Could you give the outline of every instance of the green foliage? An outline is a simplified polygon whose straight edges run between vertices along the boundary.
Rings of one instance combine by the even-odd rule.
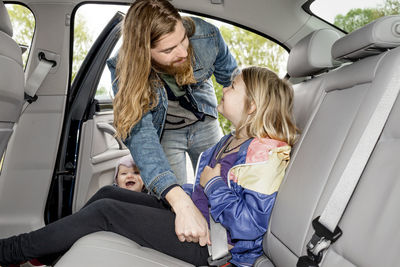
[[[35,22],[34,17],[30,10],[23,6],[18,4],[7,4],[7,10],[9,14],[13,29],[14,34],[13,39],[18,43],[23,45],[30,46],[32,40],[35,27]],[[24,66],[25,66],[27,59],[28,55],[28,51],[22,55]]]
[[[229,26],[221,26],[220,29],[221,33],[231,52],[235,57],[238,63],[239,67],[251,66],[254,65],[267,67],[275,72],[279,72],[286,61],[286,51],[280,46],[261,36],[249,31],[237,27]]]
[[[220,126],[224,134],[227,134],[232,131],[232,127],[231,122],[219,113],[218,114],[218,118]],[[219,103],[222,97],[222,85],[221,85],[217,83],[214,74],[212,77],[212,80],[216,94],[218,103]]]
[[[86,26],[86,22],[83,16],[78,13],[75,18],[74,27],[74,37],[73,56],[73,60],[72,73],[71,82],[73,81],[80,67],[90,48],[93,42],[93,38],[90,34],[88,27]]]
[[[105,95],[103,96],[108,96],[108,91],[106,87],[105,86],[101,86],[101,87],[97,89],[96,94],[96,96],[101,96]]]
[[[386,0],[384,4],[380,5],[375,8],[357,9],[351,9],[347,14],[343,15],[340,14],[336,16],[334,20],[334,24],[347,32],[351,32],[381,17],[389,15],[400,14],[400,1],[394,0]]]
[[[384,4],[382,9],[384,14],[387,15],[399,15],[400,13],[400,1],[396,0],[386,0],[386,1]]]
[[[334,24],[347,32],[351,32],[382,16],[380,12],[376,9],[362,9],[358,8],[356,9],[352,9],[345,15],[338,15],[335,17]]]

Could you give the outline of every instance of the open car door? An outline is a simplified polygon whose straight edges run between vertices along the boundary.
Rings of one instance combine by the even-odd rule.
[[[116,161],[121,157],[129,153],[121,141],[114,137],[112,100],[111,81],[106,82],[109,90],[104,85],[104,80],[110,79],[110,74],[106,65],[106,60],[110,57],[120,38],[120,28],[124,15],[118,11],[103,30],[91,48],[73,82],[69,95],[63,129],[63,133],[60,143],[56,165],[49,196],[46,206],[46,224],[79,210],[94,193],[101,187],[112,183],[114,174]]]

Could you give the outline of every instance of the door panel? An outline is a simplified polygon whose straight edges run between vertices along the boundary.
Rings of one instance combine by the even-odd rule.
[[[107,99],[97,99],[96,94],[103,73],[111,76],[106,66],[106,61],[110,56],[120,37],[120,27],[124,15],[118,11],[105,27],[90,49],[78,72],[68,93],[68,98],[62,136],[58,153],[54,174],[46,207],[45,215],[46,223],[52,222],[80,209],[84,204],[100,187],[112,183],[115,163],[121,157],[129,153],[122,143],[117,141],[114,137],[112,103],[112,96]]]
[[[78,165],[76,175],[75,190],[73,208],[73,212],[78,211],[95,192],[103,186],[112,184],[115,170],[115,166],[119,158],[130,153],[128,149],[123,145],[121,141],[114,138],[115,129],[112,127],[113,119],[113,115],[112,111],[96,112],[92,119],[83,123],[81,137]]]

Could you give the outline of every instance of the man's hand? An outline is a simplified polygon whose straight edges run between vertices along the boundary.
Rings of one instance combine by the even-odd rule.
[[[193,242],[198,243],[202,246],[205,246],[207,244],[211,244],[209,235],[209,231],[207,222],[201,212],[199,211],[190,198],[182,189],[181,187],[173,187],[167,194],[165,198],[168,201],[176,215],[175,224],[175,228],[176,234],[178,238],[181,242]]]
[[[221,170],[221,166],[222,165],[218,164],[213,168],[206,166],[201,174],[200,179],[200,184],[203,188],[207,183],[208,181],[217,176],[220,176]]]

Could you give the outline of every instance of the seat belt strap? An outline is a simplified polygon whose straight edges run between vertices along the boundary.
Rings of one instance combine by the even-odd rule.
[[[25,90],[26,95],[31,98],[34,98],[35,94],[50,71],[50,69],[56,65],[56,61],[46,59],[43,52],[39,53],[39,63],[31,74],[26,81]]]
[[[211,246],[208,246],[208,249],[210,256],[208,259],[209,266],[221,266],[227,263],[231,259],[231,255],[228,248],[227,233],[225,228],[219,223],[215,222],[210,211],[209,215],[210,221],[210,230]]]
[[[307,246],[308,256],[300,257],[297,266],[317,266],[322,259],[324,251],[326,251],[332,243],[336,241],[341,236],[341,230],[337,227],[347,205],[373,150],[386,123],[387,119],[400,91],[400,76],[396,75],[391,75],[388,85],[377,105],[357,145],[340,178],[338,183],[333,192],[327,204],[320,217],[314,220],[313,225],[316,231]],[[326,230],[331,233],[329,237],[325,236],[322,232],[326,232]],[[318,226],[321,230],[317,232],[314,226]],[[301,261],[306,263],[306,265],[298,265]],[[310,260],[316,265],[310,265]]]

